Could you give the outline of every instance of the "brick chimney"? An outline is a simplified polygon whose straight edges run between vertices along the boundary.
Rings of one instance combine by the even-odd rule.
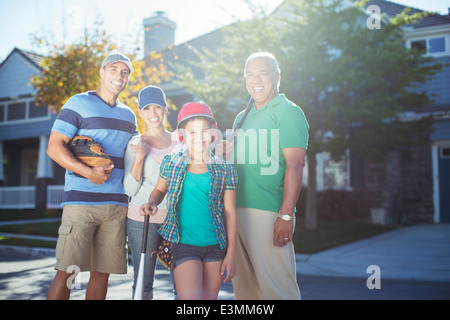
[[[144,19],[143,21],[145,33],[145,42],[144,53],[147,57],[149,53],[153,51],[159,52],[165,49],[174,44],[175,32],[176,27],[176,23],[168,19],[167,13],[162,11],[156,11],[152,16]]]

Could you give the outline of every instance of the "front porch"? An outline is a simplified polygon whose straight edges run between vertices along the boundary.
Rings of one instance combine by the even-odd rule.
[[[0,209],[36,209],[38,201],[37,186],[20,186],[18,187],[0,187]],[[47,185],[46,196],[46,209],[61,209],[64,195],[64,185]]]
[[[48,136],[43,135],[38,138],[17,139],[0,141],[0,159],[3,160],[0,166],[0,209],[60,209],[63,200],[64,192],[64,170],[53,163],[46,153],[48,142]]]

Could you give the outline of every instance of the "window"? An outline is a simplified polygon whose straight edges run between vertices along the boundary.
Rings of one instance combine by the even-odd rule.
[[[19,120],[25,119],[26,103],[18,103],[16,104],[12,104],[8,105],[8,109],[7,118],[8,121]]]
[[[31,97],[27,99],[21,99],[18,101],[7,101],[3,102],[0,106],[0,125],[6,125],[11,122],[16,123],[21,122],[25,122],[43,120],[49,119],[51,116],[47,106],[37,105]]]
[[[33,103],[30,102],[29,107],[29,118],[34,118],[43,117],[47,116],[48,112],[48,108],[45,106],[37,105]]]
[[[437,56],[446,54],[450,54],[449,45],[447,37],[442,36],[440,37],[430,37],[423,39],[411,40],[410,45],[411,49],[415,49],[424,54],[429,55]]]
[[[429,39],[429,50],[427,50],[431,53],[443,53],[446,51],[445,44],[445,39],[444,37],[440,37],[438,38],[433,38]]]
[[[317,154],[317,191],[330,190],[351,190],[350,179],[350,156],[348,152],[344,155],[340,161],[333,161],[330,156],[330,154],[326,152],[321,153]]]
[[[441,147],[440,150],[440,158],[443,159],[450,159],[450,147]]]
[[[421,40],[419,41],[415,41],[411,42],[411,48],[416,50],[422,53],[427,53],[427,47],[426,40]]]
[[[347,164],[345,161],[341,161],[337,162],[332,160],[324,160],[324,186],[328,188],[337,188],[342,189],[349,185],[348,180]]]
[[[21,157],[20,176],[21,186],[31,186],[36,184],[36,180],[38,161],[38,148],[34,149],[23,149],[21,153]]]

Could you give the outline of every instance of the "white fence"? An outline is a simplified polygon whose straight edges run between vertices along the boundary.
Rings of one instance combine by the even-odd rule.
[[[0,208],[5,209],[31,209],[35,208],[35,204],[36,186],[24,186],[20,187],[0,187]]]
[[[62,208],[62,204],[64,195],[64,186],[62,185],[49,185],[47,188],[47,208],[52,209],[58,209]]]
[[[36,206],[36,186],[21,186],[19,187],[0,187],[0,209],[34,209]],[[62,208],[62,204],[64,193],[64,186],[60,185],[49,185],[47,188],[47,208],[52,209],[58,209]]]

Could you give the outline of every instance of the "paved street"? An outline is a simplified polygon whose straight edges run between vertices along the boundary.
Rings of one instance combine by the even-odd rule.
[[[367,278],[343,277],[297,274],[303,300],[421,300],[433,300],[450,299],[450,283],[434,281],[381,279],[381,289],[368,289],[366,284]],[[46,298],[47,291],[54,274],[54,257],[44,255],[45,251],[33,254],[10,251],[3,249],[0,255],[0,300],[42,300]],[[128,275],[111,275],[107,300],[131,300],[131,285],[132,269],[130,267]],[[155,283],[155,299],[168,300],[173,299],[169,272],[162,267],[158,266]],[[74,289],[71,296],[72,300],[83,300],[89,273],[81,273],[81,289]],[[219,295],[220,300],[233,300],[232,285],[224,285]]]
[[[0,300],[41,300],[46,299],[46,295],[51,282],[55,274],[54,265],[55,261],[54,250],[42,249],[23,249],[15,247],[0,246]],[[110,278],[107,300],[132,300],[132,295],[131,291],[133,270],[129,265],[127,275],[111,275]],[[157,268],[154,286],[154,291],[155,299],[162,300],[173,300],[171,276],[169,271],[157,263]],[[76,300],[83,300],[87,283],[89,279],[89,272],[82,272],[78,277],[80,289],[73,289],[71,295],[71,299]],[[233,296],[231,284],[225,284],[220,292],[219,299],[232,300]]]

